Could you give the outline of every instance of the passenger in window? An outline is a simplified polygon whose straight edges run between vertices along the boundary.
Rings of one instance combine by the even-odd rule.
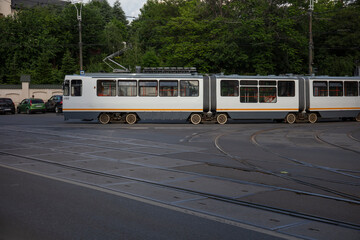
[[[100,87],[100,89],[98,89],[98,96],[104,96],[104,88],[101,84]]]

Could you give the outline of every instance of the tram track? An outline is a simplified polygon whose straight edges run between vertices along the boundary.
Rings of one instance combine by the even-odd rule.
[[[218,150],[223,154],[245,165],[247,167],[245,168],[230,167],[225,165],[206,162],[201,161],[201,163],[204,163],[210,166],[214,166],[224,168],[229,168],[242,171],[253,171],[271,175],[282,178],[288,180],[292,180],[294,179],[283,174],[274,173],[265,169],[263,169],[251,163],[245,159],[239,158],[228,153],[221,149],[217,143],[219,137],[223,136],[230,133],[219,134],[215,139],[215,145]],[[339,198],[321,194],[316,194],[309,192],[294,190],[296,189],[282,188],[277,186],[260,184],[260,186],[271,187],[281,190],[292,192],[320,197],[342,201],[348,201],[352,203],[358,203],[360,200],[358,197],[342,193],[337,191],[333,191],[326,188],[322,188],[321,186],[315,187],[321,190],[340,196],[342,198]],[[203,134],[207,134],[209,131],[204,131],[199,133],[193,134],[188,138],[188,142],[192,142],[195,137],[198,137]],[[314,185],[300,180],[296,180],[296,182],[313,187]],[[119,150],[118,148],[110,147],[106,146],[102,146],[103,149],[115,150]],[[170,169],[166,170],[176,172],[183,173],[188,173],[190,172]],[[230,181],[238,182],[233,179],[215,177],[219,179],[224,179]],[[77,136],[69,135],[71,136],[64,135],[60,135],[64,137],[78,138]],[[98,146],[93,144],[87,144],[81,143],[81,145],[88,146]],[[128,149],[125,151],[137,153],[137,150]],[[100,139],[89,137],[85,137],[85,139],[98,140]],[[273,128],[275,129],[262,130],[258,132],[262,132],[277,129],[279,128]],[[39,133],[45,135],[58,135],[50,133]],[[149,155],[157,156],[159,155],[149,153]],[[101,139],[104,141],[110,141],[107,139]],[[210,176],[199,174],[199,175],[208,177]],[[255,183],[245,182],[248,184],[253,184]],[[141,144],[136,144],[141,146]],[[243,180],[239,182],[244,182]],[[328,170],[327,168],[324,169]]]
[[[257,136],[266,131],[271,131],[279,129],[280,128],[275,128],[271,129],[259,131],[255,133],[251,136],[251,142],[255,145],[261,148],[265,151],[277,156],[295,163],[301,165],[305,166],[319,169],[327,171],[338,174],[357,179],[360,179],[360,177],[355,175],[345,173],[343,173],[348,171],[344,169],[335,169],[318,165],[313,164],[299,160],[295,158],[289,157],[271,150],[271,149],[261,145],[256,139]],[[360,152],[356,152],[356,153],[360,153]]]
[[[288,188],[281,187],[273,185],[264,184],[260,184],[252,182],[245,181],[241,181],[224,177],[222,177],[192,172],[158,167],[157,169],[162,169],[173,172],[180,173],[188,173],[193,174],[197,176],[204,177],[210,177],[216,179],[234,182],[239,183],[271,188],[284,191],[291,192],[298,194],[302,194],[311,196],[320,197],[333,200],[351,203],[360,204],[360,201],[353,200],[345,198],[341,198],[320,194]],[[249,172],[250,171],[258,172],[272,175],[271,172],[263,171],[260,169],[249,163],[245,160],[240,160],[247,165],[247,168],[242,168],[207,162],[200,161],[199,163],[203,163],[209,166],[217,167]],[[50,161],[40,159],[36,159],[36,161],[40,162],[57,164],[60,166],[67,166],[66,164],[58,163]],[[83,146],[96,147],[96,144],[82,143],[73,143],[76,145]],[[120,149],[113,147],[106,146],[102,146],[101,145],[102,149],[113,150],[120,150]],[[190,139],[197,136],[208,132],[202,132],[204,133],[199,133],[192,135]],[[229,157],[235,158],[223,150],[222,154],[226,154]],[[128,149],[127,152],[132,152],[137,153],[137,150]],[[159,155],[148,153],[151,156],[156,157]],[[46,135],[55,135],[50,133],[40,133]],[[0,153],[11,155],[6,152],[0,151]],[[28,158],[30,157],[18,155],[21,157]],[[105,139],[101,141],[110,141]],[[77,137],[71,136],[75,139]],[[88,139],[94,139],[92,138],[85,138]],[[62,142],[66,141],[59,141]]]
[[[233,204],[246,207],[249,207],[279,214],[286,214],[284,215],[300,218],[306,220],[324,223],[338,226],[356,230],[360,230],[360,224],[342,221],[325,217],[296,212],[296,211],[289,210],[265,205],[241,200],[234,198],[190,189],[169,185],[162,183],[141,179],[104,172],[80,167],[73,166],[69,164],[62,163],[46,160],[35,158],[37,157],[25,156],[18,154],[8,153],[0,150],[0,154],[5,155],[12,156],[25,159],[48,164],[66,169],[80,172],[93,175],[116,179],[124,179],[147,184],[168,189],[191,194],[201,197],[219,201]],[[354,204],[360,204],[360,202],[354,201],[350,201]],[[100,186],[93,183],[85,183],[90,185]],[[75,180],[71,180],[67,179],[68,183],[70,181],[79,182]],[[16,168],[16,166],[11,166],[12,168]],[[55,178],[61,178],[59,177],[55,176]],[[103,189],[107,187],[102,186]],[[114,191],[114,189],[108,189]],[[82,180],[81,183],[84,183]],[[126,193],[130,195],[130,193]]]
[[[151,181],[124,176],[78,167],[67,164],[45,160],[34,157],[25,156],[20,154],[13,154],[2,151],[0,151],[1,154],[11,155],[32,160],[35,161],[45,163],[64,168],[95,175],[120,179],[127,179],[133,181],[178,191],[188,193],[195,194],[202,197],[230,203],[264,210],[276,213],[286,214],[286,215],[299,217],[304,219],[326,223],[353,229],[360,230],[360,225],[355,223],[351,223],[325,217],[313,216],[311,214],[301,213],[294,211],[273,207],[262,204],[252,203],[250,202],[219,195],[178,187],[173,186]],[[278,190],[282,190],[292,192],[299,194],[303,194],[345,202],[352,204],[360,205],[360,201],[344,198],[299,191],[293,189],[289,189],[268,185],[257,184],[251,183],[259,186],[272,187]],[[100,140],[91,135],[87,136],[77,136],[64,134],[60,134],[48,132],[41,132],[43,133],[36,132],[36,134],[41,134],[51,136],[70,137],[75,140],[77,139]],[[198,176],[209,177],[230,181],[252,184],[250,183],[252,182],[238,181],[234,179],[225,178],[209,175],[199,174],[192,172],[165,168],[167,171],[171,171],[183,173],[190,173]],[[96,144],[82,143],[75,141],[71,143],[81,146],[96,146]],[[259,169],[255,169],[250,165],[248,163],[248,169],[239,168],[238,170],[244,171],[259,171]],[[229,166],[218,164],[208,163],[201,161],[203,163],[220,167],[229,168]],[[99,141],[103,141],[116,142],[120,144],[120,142],[116,140],[114,141],[110,138],[104,138]],[[106,146],[102,146],[102,148],[112,150],[120,150],[117,148]],[[206,133],[207,132],[201,132],[188,139],[192,139]],[[26,132],[35,133],[32,130],[24,131],[18,130],[21,132]],[[229,133],[219,135],[217,139]],[[159,156],[156,154],[147,154],[154,156]],[[132,149],[127,149],[128,152],[132,152]],[[225,150],[222,154],[226,154]],[[229,153],[227,157],[231,156]],[[65,143],[66,141],[61,141]],[[164,169],[160,167],[159,169]]]
[[[351,194],[344,193],[333,189],[316,184],[298,179],[284,174],[280,174],[263,168],[255,164],[254,164],[249,161],[237,156],[235,156],[225,151],[219,144],[219,138],[231,133],[220,134],[216,137],[214,141],[215,147],[223,154],[236,161],[247,164],[250,167],[255,171],[281,178],[287,180],[295,182],[299,184],[307,186],[324,191],[329,193],[334,194],[343,198],[356,201],[360,201],[360,198]],[[287,160],[295,163],[299,165],[315,168],[346,176],[348,176],[359,179],[360,177],[345,173],[341,172],[325,167],[315,165],[308,163],[292,158],[283,155],[273,151],[263,146],[256,141],[256,136],[262,133],[279,129],[280,128],[273,128],[257,131],[256,133],[252,134],[250,138],[252,143],[261,148],[265,151]],[[359,184],[355,183],[356,187]],[[352,182],[351,185],[355,185]],[[327,196],[326,194],[321,196]]]
[[[357,154],[360,154],[360,151],[358,150],[357,150],[342,146],[342,145],[337,144],[327,141],[323,138],[321,136],[322,132],[317,132],[315,135],[315,139],[320,142],[324,143],[331,146],[339,148],[343,150],[353,152]],[[350,136],[351,136],[348,132],[347,136],[350,138],[356,141],[360,141],[352,137],[349,137]]]
[[[353,136],[353,133],[358,132],[360,132],[360,129],[356,129],[358,130],[351,131],[347,133],[347,136],[353,140],[359,142],[360,142],[360,139]]]

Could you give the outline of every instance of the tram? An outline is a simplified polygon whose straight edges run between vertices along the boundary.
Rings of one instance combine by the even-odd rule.
[[[320,118],[333,118],[354,119],[360,122],[360,77],[316,77],[294,76],[259,76],[174,74],[117,73],[113,74],[100,73],[98,74],[74,75],[65,75],[63,105],[64,119],[98,119],[101,124],[117,121],[133,124],[140,120],[187,120],[194,124],[198,124],[205,121],[213,121],[224,125],[230,119],[272,119],[289,123],[304,120],[314,124]]]

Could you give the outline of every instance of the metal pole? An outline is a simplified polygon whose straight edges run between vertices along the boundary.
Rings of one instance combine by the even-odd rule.
[[[74,5],[77,11],[77,17],[79,25],[79,57],[80,71],[83,71],[83,62],[82,45],[82,33],[81,22],[82,18],[81,16],[82,4],[80,1],[80,6],[79,10],[75,3]]]
[[[81,18],[79,21],[79,46],[80,62],[80,71],[83,71],[83,61],[82,46],[82,35],[81,22]]]
[[[310,0],[309,13],[309,75],[312,75],[313,73],[313,58],[314,58],[313,54],[314,42],[313,44],[312,26],[312,18],[314,6],[314,0]]]

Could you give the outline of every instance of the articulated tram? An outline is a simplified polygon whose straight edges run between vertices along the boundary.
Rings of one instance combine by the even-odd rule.
[[[314,124],[319,118],[346,118],[360,120],[360,77],[322,77],[278,76],[203,75],[183,74],[162,74],[128,73],[104,74],[70,75],[65,76],[64,87],[63,110],[65,120],[72,119],[98,119],[100,123],[105,124],[116,121],[121,121],[129,124],[133,124],[140,120],[187,120],[194,124],[198,124],[205,121],[214,121],[220,124],[225,124],[229,118],[234,119],[271,119],[293,123],[302,119]]]

